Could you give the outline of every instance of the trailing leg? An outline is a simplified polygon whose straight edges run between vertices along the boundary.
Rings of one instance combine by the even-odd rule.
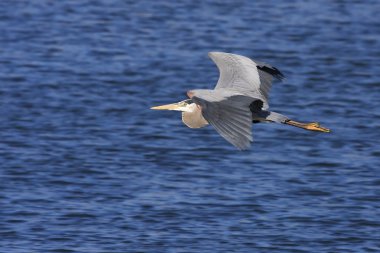
[[[301,128],[307,130],[312,131],[329,132],[330,132],[330,129],[320,126],[321,125],[317,122],[306,123],[302,123],[295,121],[291,120],[287,120],[283,123],[285,124]]]
[[[326,132],[326,133],[331,131],[327,128],[320,126],[320,124],[316,122],[307,123],[303,123],[295,121],[290,119],[284,115],[274,112],[262,110],[260,111],[252,114],[253,119],[253,123],[264,122],[271,122],[280,123],[293,126],[307,130],[312,131]]]

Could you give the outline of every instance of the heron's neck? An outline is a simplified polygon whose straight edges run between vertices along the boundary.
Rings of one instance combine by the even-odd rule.
[[[201,108],[194,103],[195,104],[191,104],[188,106],[186,106],[186,111],[183,111],[182,114],[182,120],[184,123],[186,125],[191,128],[200,128],[205,126],[209,124],[208,123],[204,118],[202,114]]]
[[[194,113],[198,108],[196,104],[194,103],[190,104],[189,103],[186,107],[182,108],[182,110],[183,112]]]

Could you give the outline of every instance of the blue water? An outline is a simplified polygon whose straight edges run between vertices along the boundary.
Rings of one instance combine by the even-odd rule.
[[[290,253],[329,252],[380,252],[380,79],[380,36],[379,1],[163,1],[82,0],[74,1],[18,1],[0,1],[0,252],[286,252]],[[185,127],[178,112],[151,111],[151,106],[184,100],[187,89],[213,88],[218,78],[217,69],[207,55],[208,51],[223,51],[241,54],[270,63],[280,69],[288,78],[282,83],[275,83],[271,95],[271,109],[299,121],[318,121],[333,131],[329,134],[309,132],[288,126],[271,124],[254,124],[254,146],[241,153],[224,140],[210,127],[194,130]]]

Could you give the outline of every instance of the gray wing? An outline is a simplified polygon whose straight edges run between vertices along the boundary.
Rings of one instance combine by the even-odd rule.
[[[262,100],[264,104],[263,108],[269,108],[268,99],[273,77],[274,76],[278,78],[284,76],[277,69],[267,64],[254,61],[246,57],[240,55],[218,52],[211,52],[207,55],[214,61],[218,68],[220,73],[219,79],[215,88],[216,89],[229,89],[237,91],[245,95]]]
[[[260,89],[262,93],[268,102],[270,90],[272,86],[273,77],[279,80],[283,80],[284,79],[284,75],[276,68],[268,64],[262,62],[256,61],[255,61],[259,75],[260,81]]]
[[[232,92],[229,95],[224,89],[221,93],[216,90],[212,91],[213,90],[195,90],[192,99],[196,104],[201,106],[203,116],[216,130],[220,135],[233,145],[239,149],[242,150],[249,148],[250,144],[253,140],[252,135],[252,114],[249,108],[249,104],[252,102],[252,98]]]

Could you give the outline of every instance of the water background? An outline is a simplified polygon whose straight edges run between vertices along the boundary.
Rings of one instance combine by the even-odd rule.
[[[380,252],[380,80],[380,36],[379,1],[130,1],[115,0],[91,1],[18,1],[0,1],[0,252],[272,252],[306,253],[313,252]],[[239,152],[222,138],[210,127],[193,131],[182,125],[180,113],[151,111],[151,106],[184,100],[187,89],[213,88],[218,78],[217,68],[207,56],[208,51],[223,51],[241,54],[273,64],[288,77],[283,83],[274,83],[271,95],[271,109],[300,121],[319,121],[333,130],[331,134],[321,134],[276,124],[256,124],[253,129],[255,142],[249,151]]]

